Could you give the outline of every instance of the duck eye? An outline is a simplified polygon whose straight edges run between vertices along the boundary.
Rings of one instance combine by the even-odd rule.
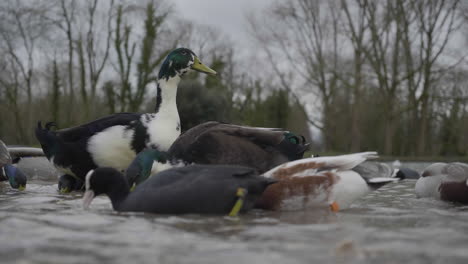
[[[187,55],[187,52],[186,51],[182,51],[181,54],[183,55]]]

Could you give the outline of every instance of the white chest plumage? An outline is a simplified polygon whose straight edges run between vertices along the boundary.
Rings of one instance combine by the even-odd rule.
[[[147,122],[143,123],[147,130],[148,137],[148,141],[146,144],[147,147],[155,147],[162,151],[167,151],[172,144],[177,138],[180,134],[180,122],[178,113],[176,111],[172,113],[161,113],[157,114],[151,119]]]
[[[150,118],[142,117],[142,122],[146,127],[149,138],[149,142],[147,143],[147,147],[156,147],[162,151],[166,151],[177,138],[180,134],[180,120],[176,104],[177,88],[178,84],[180,81],[180,77],[176,76],[167,80],[163,79],[158,81],[159,88],[161,99],[160,105],[158,106],[157,113],[153,114],[150,114]]]
[[[166,151],[177,138],[180,134],[180,120],[176,103],[177,86],[181,78],[176,76],[167,80],[159,80],[158,84],[160,88],[160,103],[157,113],[150,113],[141,115],[140,122],[146,129],[146,134],[147,138],[140,140],[145,140],[145,147],[155,147],[162,151]],[[115,168],[119,170],[125,170],[135,157],[135,150],[132,149],[132,142],[134,138],[135,131],[125,126],[112,126],[91,137],[88,143],[88,151],[91,155],[94,162],[98,167],[106,166]]]
[[[136,156],[135,152],[131,148],[131,144],[134,131],[126,129],[126,126],[112,126],[93,136],[92,136],[88,142],[88,150],[95,164],[99,167],[112,167],[121,170],[126,169],[130,163]]]

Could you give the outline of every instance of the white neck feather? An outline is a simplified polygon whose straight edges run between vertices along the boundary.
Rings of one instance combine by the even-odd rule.
[[[175,113],[178,117],[178,112],[176,102],[177,93],[178,85],[180,81],[180,77],[176,75],[168,80],[164,79],[157,80],[160,87],[161,97],[162,100],[158,110],[158,114],[166,115],[169,114],[173,114]]]

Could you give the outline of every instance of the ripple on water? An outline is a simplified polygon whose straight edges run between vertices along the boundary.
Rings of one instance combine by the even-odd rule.
[[[171,216],[137,213],[117,213],[113,211],[108,197],[99,197],[94,200],[90,210],[82,210],[81,192],[64,195],[57,193],[57,184],[32,181],[25,192],[18,192],[0,184],[0,253],[3,263],[206,263],[403,263],[467,263],[468,227],[468,206],[459,206],[430,199],[418,199],[413,195],[414,181],[405,181],[388,185],[356,202],[350,209],[335,214],[326,210],[303,212],[268,212],[256,210],[238,218],[200,215]]]

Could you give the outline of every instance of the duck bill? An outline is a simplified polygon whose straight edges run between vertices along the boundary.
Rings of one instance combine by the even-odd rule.
[[[192,69],[199,72],[205,73],[211,75],[216,75],[217,73],[217,72],[207,66],[202,63],[201,62],[198,57],[195,56],[194,61],[194,62],[191,67],[191,69]]]
[[[83,207],[84,209],[88,209],[91,203],[95,196],[93,191],[91,190],[86,190],[83,196]]]

